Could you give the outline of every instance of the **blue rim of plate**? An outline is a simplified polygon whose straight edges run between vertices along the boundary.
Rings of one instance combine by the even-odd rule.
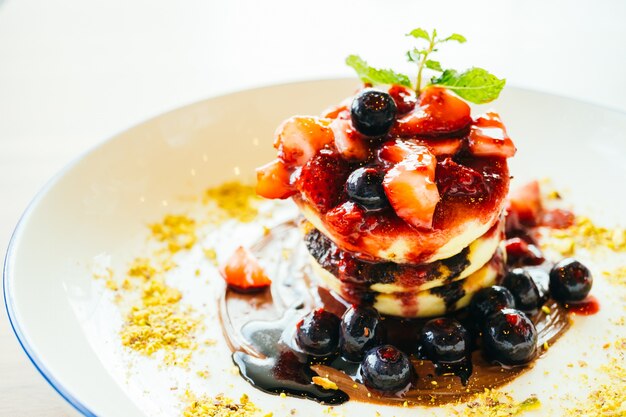
[[[21,232],[23,222],[29,215],[35,206],[52,186],[60,178],[70,169],[74,166],[76,162],[94,149],[91,149],[64,168],[50,179],[37,193],[21,216],[11,236],[4,261],[3,270],[3,297],[10,325],[21,347],[30,361],[48,384],[68,403],[84,416],[89,417],[96,417],[98,416],[67,390],[52,374],[35,354],[33,349],[26,339],[24,334],[20,327],[16,317],[9,288],[9,277],[11,274],[11,269],[10,265],[14,249],[18,236]]]
[[[75,409],[86,417],[99,417],[95,413],[68,391],[52,374],[35,354],[19,326],[14,310],[8,284],[11,273],[10,264],[15,245],[21,231],[22,225],[35,206],[60,178],[64,175],[86,156],[131,128],[148,122],[156,118],[194,105],[208,99],[216,99],[233,94],[276,87],[307,83],[341,81],[352,80],[352,78],[341,78],[329,77],[311,80],[296,80],[289,82],[247,88],[223,93],[171,109],[137,123],[126,129],[123,129],[87,150],[70,162],[45,183],[43,187],[37,192],[22,214],[10,238],[3,265],[3,274],[2,281],[3,297],[10,325],[21,347],[30,361],[45,380],[55,391]],[[559,94],[544,92],[528,88],[513,86],[515,90],[546,95],[591,106],[626,116],[623,110],[600,104],[593,103]]]

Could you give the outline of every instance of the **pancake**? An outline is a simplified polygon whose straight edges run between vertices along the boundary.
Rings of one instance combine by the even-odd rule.
[[[303,230],[305,234],[305,243],[309,252],[319,265],[341,281],[350,284],[364,285],[379,293],[415,292],[432,288],[466,278],[484,266],[494,255],[503,237],[503,230],[504,222],[500,221],[487,232],[465,248],[458,254],[450,258],[420,265],[406,264],[399,264],[391,262],[382,262],[374,263],[360,260],[349,253],[342,251],[329,239],[309,223],[303,224]]]
[[[481,268],[464,279],[421,291],[390,293],[386,294],[373,291],[370,287],[357,284],[349,284],[341,281],[325,269],[320,266],[315,259],[311,257],[311,263],[314,272],[323,286],[334,292],[347,301],[356,305],[367,304],[371,305],[382,314],[408,318],[420,318],[440,316],[460,309],[468,305],[472,297],[478,290],[495,284],[503,274],[504,266],[503,252],[499,249],[489,262]]]

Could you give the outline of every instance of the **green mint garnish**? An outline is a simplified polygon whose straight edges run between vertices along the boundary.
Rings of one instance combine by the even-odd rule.
[[[446,70],[438,77],[431,78],[431,84],[442,86],[451,90],[461,97],[473,103],[482,104],[495,100],[499,95],[505,84],[505,79],[499,79],[495,76],[482,68],[472,68],[461,73],[454,70]]]
[[[451,69],[445,69],[440,62],[430,58],[431,54],[437,51],[439,45],[451,41],[466,43],[466,38],[459,34],[455,33],[443,38],[438,37],[437,32],[434,28],[430,33],[422,28],[415,28],[406,35],[412,37],[424,45],[412,49],[406,53],[408,61],[418,64],[417,75],[413,86],[408,75],[395,72],[389,69],[377,69],[368,65],[366,61],[355,55],[350,55],[346,60],[346,64],[354,69],[363,82],[371,84],[397,84],[414,88],[418,95],[422,88],[424,69],[441,73],[440,75],[430,79],[430,85],[437,85],[448,88],[464,99],[473,103],[482,104],[495,100],[499,95],[505,84],[505,79],[500,79],[481,68],[474,68],[461,72]]]
[[[410,79],[407,75],[397,73],[389,69],[377,69],[368,65],[369,64],[357,55],[349,55],[346,59],[345,63],[354,69],[363,82],[375,85],[378,84],[396,84],[408,87],[412,87]]]

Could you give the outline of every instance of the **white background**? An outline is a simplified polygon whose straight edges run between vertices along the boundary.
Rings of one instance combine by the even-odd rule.
[[[359,53],[373,64],[410,71],[403,57],[411,42],[402,35],[417,26],[436,27],[442,35],[457,31],[467,37],[468,44],[444,46],[439,56],[444,66],[459,68],[481,65],[514,85],[554,93],[626,111],[626,1],[521,0],[467,1],[370,0],[341,1],[126,0],[0,0],[0,250],[4,253],[13,227],[30,199],[46,180],[71,160],[117,132],[157,114],[214,95],[260,85],[290,81],[352,75],[342,62],[347,54]],[[46,385],[19,349],[3,312],[0,321],[0,416],[66,416],[63,402]]]

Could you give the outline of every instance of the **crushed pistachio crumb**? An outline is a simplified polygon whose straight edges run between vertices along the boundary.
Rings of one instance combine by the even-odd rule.
[[[159,241],[167,244],[167,248],[171,253],[175,253],[183,249],[189,249],[197,242],[196,229],[196,221],[184,215],[175,215],[169,214],[164,217],[162,221],[158,223],[151,224],[150,227],[153,237]]]
[[[311,381],[316,385],[328,390],[337,390],[339,389],[336,383],[325,377],[314,376]]]
[[[544,240],[544,246],[551,249],[555,250],[565,256],[569,256],[575,253],[577,249],[595,250],[599,248],[607,248],[616,252],[626,252],[626,229],[620,228],[609,228],[597,225],[589,218],[584,216],[579,216],[571,227],[564,229],[553,229],[548,231],[548,235],[551,239]]]
[[[217,257],[217,252],[212,248],[203,248],[203,252],[205,256],[214,266],[218,266]]]
[[[472,417],[495,417],[516,416],[528,411],[540,409],[541,403],[537,397],[532,396],[520,402],[515,401],[509,394],[501,391],[485,389],[485,391],[466,404],[461,415]]]
[[[203,201],[206,203],[212,201],[222,210],[223,210],[228,217],[233,218],[241,222],[249,222],[255,219],[258,213],[256,205],[261,200],[257,195],[253,186],[245,185],[236,181],[224,183],[218,186],[206,190]]]
[[[272,414],[261,414],[261,410],[244,394],[237,403],[232,399],[219,394],[215,397],[211,397],[204,395],[198,396],[187,390],[184,397],[186,404],[187,404],[183,412],[183,417],[252,417],[261,416],[268,417]]]
[[[610,282],[617,285],[626,286],[626,266],[621,266],[611,271],[602,271],[602,275]]]
[[[581,415],[588,417],[615,416],[626,416],[626,338],[620,338],[614,342],[615,351],[610,357],[608,363],[600,367],[600,372],[608,378],[601,383],[594,384],[594,390],[590,392],[587,398],[568,410],[568,414]]]
[[[127,274],[131,277],[142,278],[148,280],[156,275],[156,270],[151,264],[149,259],[145,258],[138,257],[132,261]]]
[[[180,353],[174,353],[175,349],[195,349],[194,333],[199,325],[199,320],[195,318],[190,310],[183,311],[180,305],[181,293],[177,290],[168,286],[161,280],[151,280],[144,284],[141,297],[141,303],[132,307],[122,328],[121,333],[122,344],[142,354],[149,356],[160,350],[166,350],[168,354],[165,359],[165,364],[185,365],[189,360],[188,352]]]

